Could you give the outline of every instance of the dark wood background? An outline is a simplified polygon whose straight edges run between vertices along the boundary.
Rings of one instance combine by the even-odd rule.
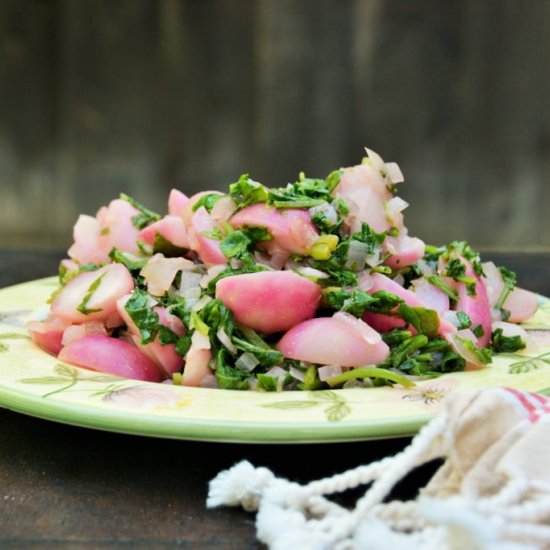
[[[365,144],[400,164],[407,179],[401,193],[411,203],[406,220],[412,233],[437,244],[463,238],[482,248],[550,248],[550,1],[546,0],[149,0],[0,0],[0,241],[3,246],[57,248],[69,245],[71,227],[79,212],[91,213],[124,190],[153,208],[163,210],[169,189],[175,186],[189,193],[204,188],[223,188],[245,171],[268,185],[282,185],[302,171],[324,177],[331,169],[360,161]]]

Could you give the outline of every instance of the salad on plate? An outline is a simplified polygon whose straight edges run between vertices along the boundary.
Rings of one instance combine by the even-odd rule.
[[[50,299],[48,317],[27,324],[34,343],[63,362],[128,378],[189,386],[258,391],[306,390],[375,386],[389,384],[413,385],[415,379],[468,369],[489,368],[494,353],[524,350],[534,345],[519,323],[531,317],[538,308],[538,296],[516,286],[515,273],[485,261],[466,242],[455,242],[437,248],[409,235],[402,216],[407,203],[396,194],[404,178],[398,166],[368,149],[360,165],[332,171],[324,180],[300,174],[296,182],[272,189],[244,174],[225,192],[204,191],[189,197],[175,188],[169,193],[167,213],[164,217],[124,194],[99,210],[95,216],[80,215],[74,227],[74,241],[60,265],[59,286]]]

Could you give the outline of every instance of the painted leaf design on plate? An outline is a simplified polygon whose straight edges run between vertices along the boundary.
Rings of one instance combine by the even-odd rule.
[[[503,357],[520,359],[510,364],[508,368],[510,374],[521,374],[540,369],[550,365],[550,352],[546,352],[535,356],[529,356],[511,353],[509,354],[502,354]]]
[[[334,391],[328,390],[320,390],[322,391],[308,392],[308,400],[297,400],[276,402],[260,405],[261,407],[285,410],[294,409],[306,409],[318,406],[328,405],[324,411],[325,417],[331,422],[336,422],[341,420],[351,413],[351,408],[343,397]]]
[[[44,398],[69,390],[75,386],[79,382],[84,381],[88,382],[107,383],[120,380],[119,377],[101,374],[96,374],[88,375],[73,367],[61,364],[57,364],[54,371],[58,376],[47,376],[41,377],[20,379],[19,382],[25,384],[43,385],[54,384],[60,384],[63,386],[42,396]]]

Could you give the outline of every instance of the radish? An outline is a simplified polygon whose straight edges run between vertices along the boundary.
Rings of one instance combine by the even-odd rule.
[[[126,378],[155,382],[161,382],[164,377],[154,362],[139,351],[134,345],[118,339],[103,335],[88,335],[73,341],[62,348],[58,356],[58,360],[70,363],[96,371],[107,373]]]
[[[384,275],[379,273],[365,274],[359,278],[358,287],[372,294],[378,291],[387,291],[403,299],[406,304],[412,307],[421,307],[429,309],[435,309],[424,302],[416,293],[406,289],[395,281]],[[401,318],[378,313],[367,312],[364,313],[363,319],[370,325],[380,332],[386,332],[398,327],[402,327],[405,323]],[[456,329],[451,323],[439,316],[439,333],[443,335],[449,332],[454,332]]]
[[[387,219],[384,206],[386,202],[392,199],[392,195],[388,190],[380,171],[366,164],[356,166],[345,169],[340,181],[333,191],[334,196],[341,197],[351,210],[347,219],[350,229],[350,233],[360,231],[362,222],[367,223],[373,230],[379,233],[388,230],[391,226]]]
[[[31,321],[27,323],[27,328],[33,341],[43,350],[53,355],[57,355],[63,346],[62,341],[64,332],[69,324],[67,321],[59,317],[50,315],[45,321]]]
[[[105,322],[110,327],[118,325],[122,322],[117,312],[116,303],[118,299],[132,291],[134,287],[133,279],[127,268],[121,264],[113,263],[91,272],[83,272],[64,286],[54,299],[51,305],[52,314],[70,323],[81,323],[93,320]]]
[[[425,249],[425,245],[423,241],[417,238],[403,234],[396,237],[389,236],[384,240],[383,247],[384,253],[390,253],[389,258],[383,262],[393,269],[397,270],[411,265],[415,263],[423,257]]]
[[[172,189],[170,192],[168,202],[168,214],[181,217],[184,208],[190,199],[184,194],[180,191],[176,189]]]
[[[237,321],[245,326],[264,333],[273,333],[287,330],[303,320],[313,317],[318,306],[321,294],[320,287],[315,283],[291,271],[267,271],[226,277],[216,283],[216,295],[233,313]]]
[[[343,367],[356,367],[379,364],[389,356],[389,348],[383,341],[380,334],[363,321],[345,313],[337,313],[330,317],[315,318],[305,321],[295,326],[285,334],[276,347],[285,357],[323,365],[339,365]]]
[[[184,223],[181,217],[173,215],[168,215],[160,220],[149,225],[140,231],[139,235],[139,239],[151,245],[154,244],[156,236],[159,235],[177,247],[182,248],[190,248]]]
[[[202,262],[208,267],[215,265],[227,263],[227,259],[220,249],[220,241],[206,236],[204,233],[212,232],[218,226],[205,207],[202,206],[192,215],[188,232],[188,239],[190,248],[198,254]]]
[[[160,344],[159,335],[155,337],[154,341],[146,344],[141,344],[141,335],[139,330],[126,310],[125,305],[132,295],[126,295],[117,301],[118,312],[128,327],[130,333],[133,341],[140,351],[147,356],[153,361],[169,376],[180,370],[184,363],[183,358],[175,351],[175,344],[171,343],[164,345]],[[152,308],[155,313],[159,316],[159,322],[173,331],[179,337],[185,333],[185,328],[181,320],[173,315],[164,307],[157,306]]]
[[[212,371],[208,365],[211,358],[211,350],[198,347],[193,343],[186,356],[186,360],[183,375],[183,380],[182,384],[185,386],[199,387],[203,381],[209,379],[212,374]]]
[[[470,262],[464,258],[459,257],[460,261],[466,266],[465,272],[465,276],[475,280],[475,293],[470,295],[466,283],[458,281],[456,285],[457,286],[458,298],[455,309],[466,313],[472,322],[472,328],[481,325],[484,334],[477,338],[477,347],[485,347],[490,341],[492,327],[491,310],[486,285],[484,279],[476,274]]]
[[[244,208],[230,218],[229,223],[236,228],[247,226],[262,227],[266,228],[273,238],[273,241],[267,241],[266,245],[272,242],[289,253],[305,255],[311,246],[318,239],[318,230],[312,222],[308,210],[294,209],[279,210],[263,203],[259,203]]]

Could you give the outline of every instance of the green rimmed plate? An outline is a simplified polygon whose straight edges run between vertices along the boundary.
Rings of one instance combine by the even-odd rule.
[[[412,435],[434,415],[442,398],[448,393],[461,389],[504,386],[550,394],[550,348],[548,334],[550,330],[550,301],[542,298],[538,312],[525,326],[539,342],[539,349],[533,354],[518,353],[498,356],[490,367],[480,370],[453,374],[421,382],[413,389],[391,387],[308,392],[261,393],[183,387],[135,381],[102,374],[61,363],[35,346],[27,335],[24,323],[45,308],[46,300],[57,285],[57,279],[52,277],[18,285],[0,290],[0,406],[22,413],[54,421],[86,427],[132,434],[192,440],[255,443],[290,443],[348,441]]]

